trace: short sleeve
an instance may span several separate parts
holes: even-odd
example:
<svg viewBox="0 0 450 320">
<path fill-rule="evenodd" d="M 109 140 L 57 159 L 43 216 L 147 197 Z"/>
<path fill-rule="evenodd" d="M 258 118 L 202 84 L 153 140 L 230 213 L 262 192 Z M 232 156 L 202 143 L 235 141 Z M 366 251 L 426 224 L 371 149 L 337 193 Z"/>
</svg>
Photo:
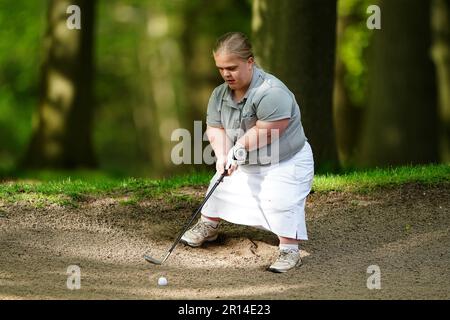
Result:
<svg viewBox="0 0 450 320">
<path fill-rule="evenodd" d="M 289 93 L 284 90 L 280 88 L 270 88 L 261 100 L 257 108 L 257 119 L 264 121 L 275 121 L 283 119 L 291 118 L 293 100 Z"/>
<path fill-rule="evenodd" d="M 223 127 L 221 119 L 221 115 L 218 109 L 219 105 L 218 105 L 220 102 L 217 96 L 217 90 L 214 90 L 209 100 L 207 110 L 206 122 L 208 126 L 217 127 Z"/>
</svg>

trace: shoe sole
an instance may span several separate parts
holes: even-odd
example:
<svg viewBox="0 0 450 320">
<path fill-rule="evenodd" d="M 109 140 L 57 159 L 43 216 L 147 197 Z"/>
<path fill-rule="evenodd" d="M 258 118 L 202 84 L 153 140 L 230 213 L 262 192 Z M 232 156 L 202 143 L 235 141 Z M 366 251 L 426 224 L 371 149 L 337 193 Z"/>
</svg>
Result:
<svg viewBox="0 0 450 320">
<path fill-rule="evenodd" d="M 269 267 L 268 268 L 267 270 L 272 272 L 275 273 L 286 273 L 286 272 L 302 265 L 302 262 L 301 261 L 299 262 L 293 267 L 289 269 L 284 270 L 280 269 L 273 268 Z"/>
<path fill-rule="evenodd" d="M 215 241 L 218 237 L 218 235 L 216 235 L 210 238 L 207 238 L 202 242 L 198 244 L 196 243 L 191 243 L 186 240 L 182 239 L 179 241 L 182 242 L 182 243 L 194 248 L 199 247 L 204 243 L 206 242 L 210 242 Z"/>
<path fill-rule="evenodd" d="M 284 273 L 288 271 L 289 270 L 283 270 L 272 268 L 271 269 L 269 266 L 268 271 L 270 271 L 274 273 Z"/>
</svg>

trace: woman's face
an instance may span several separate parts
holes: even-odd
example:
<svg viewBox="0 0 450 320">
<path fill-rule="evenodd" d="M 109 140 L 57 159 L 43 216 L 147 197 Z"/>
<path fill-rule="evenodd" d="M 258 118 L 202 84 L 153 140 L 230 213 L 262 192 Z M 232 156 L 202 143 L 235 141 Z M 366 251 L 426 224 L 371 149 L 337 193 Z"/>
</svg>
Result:
<svg viewBox="0 0 450 320">
<path fill-rule="evenodd" d="M 235 54 L 219 53 L 214 55 L 215 63 L 222 77 L 227 83 L 230 89 L 241 92 L 245 92 L 248 88 L 250 84 L 252 77 L 254 60 L 252 56 L 249 59 L 245 60 L 239 57 Z"/>
</svg>

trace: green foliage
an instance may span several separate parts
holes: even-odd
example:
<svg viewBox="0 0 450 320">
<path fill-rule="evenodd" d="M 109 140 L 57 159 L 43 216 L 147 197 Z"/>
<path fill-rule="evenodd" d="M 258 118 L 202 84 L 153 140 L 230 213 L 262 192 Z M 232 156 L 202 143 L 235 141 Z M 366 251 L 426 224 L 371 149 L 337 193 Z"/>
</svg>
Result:
<svg viewBox="0 0 450 320">
<path fill-rule="evenodd" d="M 0 5 L 0 168 L 11 167 L 24 151 L 31 133 L 32 113 L 37 104 L 38 94 L 38 78 L 40 63 L 42 55 L 41 44 L 45 29 L 45 19 L 46 1 L 23 1 L 1 0 Z"/>
<path fill-rule="evenodd" d="M 195 13 L 197 18 L 190 37 L 194 39 L 214 38 L 224 32 L 238 29 L 247 33 L 250 28 L 250 0 L 218 0 L 213 2 L 204 0 L 149 1 L 135 0 L 99 0 L 96 15 L 95 50 L 95 107 L 93 140 L 96 154 L 103 170 L 125 172 L 130 175 L 147 174 L 152 164 L 148 154 L 154 150 L 143 150 L 150 138 L 138 130 L 135 119 L 139 118 L 135 106 L 152 107 L 149 102 L 153 98 L 152 85 L 148 80 L 149 69 L 161 79 L 173 84 L 176 105 L 162 105 L 164 111 L 160 115 L 160 122 L 173 113 L 174 107 L 183 110 L 188 104 L 180 97 L 183 90 L 190 90 L 189 83 L 183 83 L 183 34 L 188 26 L 194 26 L 190 12 Z M 0 0 L 0 171 L 13 168 L 25 150 L 32 133 L 32 116 L 38 105 L 40 65 L 43 59 L 44 37 L 47 25 L 47 11 L 48 1 L 22 1 Z M 168 18 L 168 28 L 158 41 L 151 37 L 155 30 L 163 27 L 164 21 L 157 20 L 161 13 Z M 162 46 L 178 52 L 171 56 L 163 55 Z M 193 56 L 210 56 L 210 48 L 202 52 L 193 52 Z M 168 72 L 158 59 L 162 59 L 165 65 L 173 66 L 175 73 Z"/>
<path fill-rule="evenodd" d="M 369 0 L 342 0 L 338 2 L 338 8 L 339 18 L 345 25 L 342 36 L 337 48 L 337 54 L 344 64 L 346 69 L 345 84 L 349 92 L 350 98 L 354 105 L 360 107 L 365 105 L 367 92 L 367 77 L 368 71 L 367 50 L 369 46 L 371 37 L 374 31 L 368 29 L 366 25 L 366 21 L 369 16 L 366 12 L 368 6 L 375 3 Z"/>
<path fill-rule="evenodd" d="M 151 175 L 153 168 L 157 166 L 154 153 L 167 152 L 167 144 L 171 134 L 153 128 L 176 122 L 182 127 L 185 120 L 188 124 L 197 119 L 184 119 L 183 115 L 190 106 L 190 101 L 186 101 L 186 91 L 192 96 L 203 94 L 193 84 L 185 81 L 188 60 L 209 61 L 213 40 L 221 33 L 235 29 L 239 26 L 242 31 L 250 31 L 250 6 L 248 1 L 232 0 L 218 0 L 213 2 L 204 0 L 152 1 L 113 0 L 99 2 L 96 58 L 97 64 L 96 87 L 97 109 L 95 116 L 94 140 L 98 156 L 104 170 L 126 168 L 130 175 Z M 202 84 L 211 77 L 210 73 L 195 82 Z M 146 122 L 137 124 L 143 113 L 148 118 Z M 190 57 L 186 51 L 186 45 L 194 47 Z M 205 46 L 203 50 L 195 46 L 198 42 Z M 203 109 L 204 105 L 197 102 L 196 107 Z M 216 72 L 211 61 L 211 72 Z M 204 63 L 197 68 L 205 69 Z"/>
</svg>

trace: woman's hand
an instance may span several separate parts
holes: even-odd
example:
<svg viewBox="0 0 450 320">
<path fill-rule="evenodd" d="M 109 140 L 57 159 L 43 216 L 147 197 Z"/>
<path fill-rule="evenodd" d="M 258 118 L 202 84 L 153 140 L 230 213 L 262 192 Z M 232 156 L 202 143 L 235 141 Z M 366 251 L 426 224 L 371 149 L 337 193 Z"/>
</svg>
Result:
<svg viewBox="0 0 450 320">
<path fill-rule="evenodd" d="M 223 174 L 227 161 L 227 160 L 226 156 L 219 156 L 221 157 L 217 157 L 216 164 L 216 170 L 219 174 Z"/>
<path fill-rule="evenodd" d="M 227 170 L 227 174 L 230 175 L 237 169 L 238 165 L 236 161 L 233 156 L 233 147 L 229 152 L 226 159 L 225 169 Z"/>
<path fill-rule="evenodd" d="M 216 170 L 219 174 L 223 174 L 224 171 L 227 170 L 227 175 L 231 175 L 237 168 L 238 166 L 236 162 L 231 160 L 230 157 L 226 156 L 220 156 L 222 157 L 218 157 L 216 161 Z"/>
<path fill-rule="evenodd" d="M 239 143 L 236 143 L 229 151 L 227 155 L 227 158 L 225 167 L 228 171 L 228 175 L 230 175 L 235 171 L 236 171 L 238 166 L 244 164 L 246 160 L 247 154 L 246 149 L 245 151 L 245 146 Z"/>
</svg>

